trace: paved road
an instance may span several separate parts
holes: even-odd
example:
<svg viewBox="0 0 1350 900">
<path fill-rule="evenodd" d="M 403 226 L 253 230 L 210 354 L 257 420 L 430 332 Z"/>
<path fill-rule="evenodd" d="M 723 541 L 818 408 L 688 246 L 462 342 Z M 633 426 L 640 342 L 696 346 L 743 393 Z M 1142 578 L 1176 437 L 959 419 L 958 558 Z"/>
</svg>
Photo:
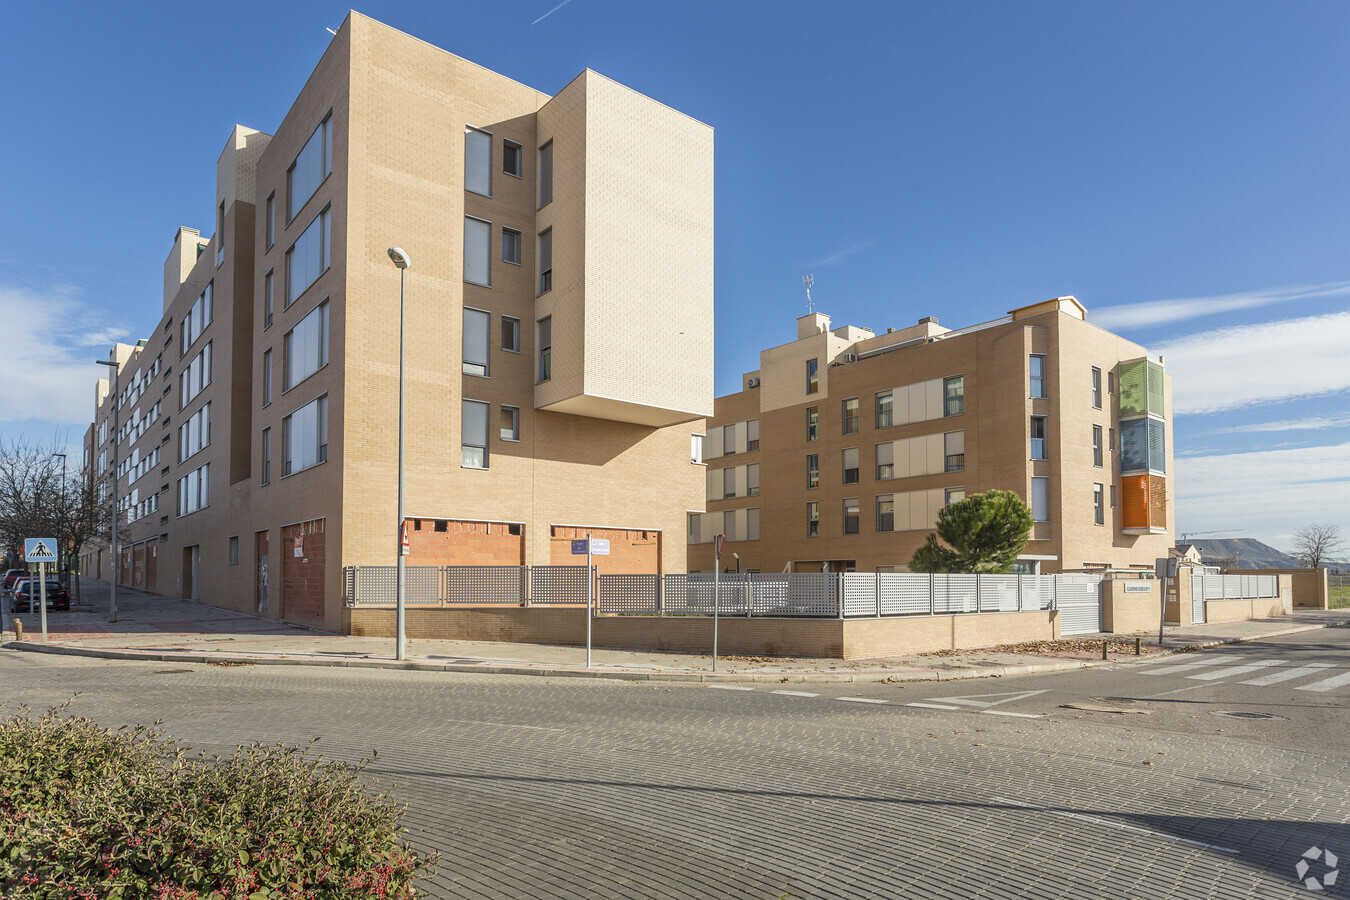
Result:
<svg viewBox="0 0 1350 900">
<path fill-rule="evenodd" d="M 1141 666 L 939 685 L 760 685 L 751 690 L 609 681 L 252 666 L 229 667 L 118 662 L 0 651 L 0 698 L 43 706 L 81 692 L 71 708 L 109 724 L 162 720 L 167 731 L 207 750 L 251 740 L 319 741 L 326 756 L 352 759 L 380 750 L 373 772 L 411 804 L 407 820 L 415 843 L 441 849 L 444 863 L 428 894 L 448 898 L 720 898 L 1121 897 L 1301 897 L 1309 894 L 1294 878 L 1294 865 L 1308 848 L 1325 846 L 1350 861 L 1350 755 L 1333 737 L 1350 733 L 1346 686 L 1299 690 L 1344 672 L 1350 628 L 1192 654 Z M 1114 715 L 1060 707 L 1071 702 L 1154 709 L 1153 715 Z M 1278 720 L 1243 720 L 1209 715 L 1219 709 L 1278 712 Z M 1269 659 L 1281 661 L 1205 681 L 1189 676 Z M 1310 674 L 1255 685 L 1241 683 L 1324 663 Z M 1149 670 L 1202 662 L 1191 670 L 1149 674 Z M 1159 696 L 1174 690 L 1202 711 Z M 1007 702 L 980 694 L 1022 693 Z"/>
</svg>

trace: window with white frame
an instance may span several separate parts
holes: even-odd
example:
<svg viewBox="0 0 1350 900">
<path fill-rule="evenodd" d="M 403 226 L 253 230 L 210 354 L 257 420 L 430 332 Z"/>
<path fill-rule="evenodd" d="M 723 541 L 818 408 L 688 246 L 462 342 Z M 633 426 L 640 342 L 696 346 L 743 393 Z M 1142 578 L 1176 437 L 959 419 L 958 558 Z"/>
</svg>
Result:
<svg viewBox="0 0 1350 900">
<path fill-rule="evenodd" d="M 211 438 L 211 421 L 210 417 L 211 405 L 209 401 L 179 426 L 179 450 L 178 461 L 182 463 L 210 444 Z"/>
<path fill-rule="evenodd" d="M 209 462 L 177 480 L 178 493 L 178 506 L 177 515 L 181 517 L 209 506 L 209 471 L 210 467 Z"/>
<path fill-rule="evenodd" d="M 213 291 L 213 282 L 208 284 L 203 292 L 184 316 L 181 325 L 181 336 L 180 357 L 184 355 L 195 341 L 200 337 L 205 328 L 212 321 Z"/>
<path fill-rule="evenodd" d="M 310 224 L 286 253 L 286 306 L 290 305 L 330 267 L 330 209 L 325 208 Z"/>
<path fill-rule="evenodd" d="M 201 350 L 183 369 L 180 375 L 180 410 L 194 399 L 211 383 L 212 375 L 211 359 L 212 355 L 212 343 L 208 342 Z"/>
<path fill-rule="evenodd" d="M 464 224 L 464 281 L 484 286 L 490 286 L 490 260 L 491 226 L 489 222 L 477 218 L 465 217 Z"/>
<path fill-rule="evenodd" d="M 1104 484 L 1095 482 L 1093 492 L 1094 516 L 1094 524 L 1099 526 L 1104 525 Z"/>
<path fill-rule="evenodd" d="M 1093 424 L 1092 429 L 1093 464 L 1097 467 L 1102 467 L 1104 463 L 1103 436 L 1103 430 L 1102 426 Z"/>
<path fill-rule="evenodd" d="M 1046 356 L 1033 353 L 1030 357 L 1029 366 L 1030 376 L 1029 394 L 1031 398 L 1046 398 Z"/>
<path fill-rule="evenodd" d="M 859 430 L 859 398 L 850 398 L 842 401 L 842 434 L 856 434 Z"/>
<path fill-rule="evenodd" d="M 284 337 L 285 370 L 283 392 L 297 385 L 326 365 L 328 361 L 329 301 L 324 300 L 302 319 Z"/>
<path fill-rule="evenodd" d="M 1032 485 L 1031 509 L 1034 522 L 1049 522 L 1049 478 L 1036 476 L 1031 479 Z"/>
<path fill-rule="evenodd" d="M 519 265 L 521 264 L 521 232 L 513 229 L 502 228 L 501 254 L 503 262 Z"/>
<path fill-rule="evenodd" d="M 892 426 L 893 420 L 893 392 L 889 390 L 875 394 L 875 427 L 879 429 Z"/>
<path fill-rule="evenodd" d="M 490 404 L 467 399 L 462 401 L 462 441 L 461 464 L 463 468 L 485 469 L 489 467 L 488 434 L 488 420 Z"/>
<path fill-rule="evenodd" d="M 1098 367 L 1091 367 L 1091 374 L 1092 404 L 1094 408 L 1102 409 L 1102 370 Z"/>
<path fill-rule="evenodd" d="M 466 127 L 465 136 L 465 190 L 485 196 L 492 197 L 491 181 L 492 159 L 492 134 L 470 127 Z"/>
<path fill-rule="evenodd" d="M 486 377 L 489 375 L 489 348 L 490 314 L 484 311 L 465 307 L 463 311 L 462 354 L 462 370 L 464 374 Z"/>
<path fill-rule="evenodd" d="M 806 409 L 807 423 L 806 441 L 813 442 L 818 439 L 819 425 L 819 418 L 818 407 L 810 407 Z"/>
<path fill-rule="evenodd" d="M 1048 458 L 1046 454 L 1046 417 L 1033 415 L 1030 419 L 1030 458 L 1034 460 L 1044 460 Z"/>
<path fill-rule="evenodd" d="M 807 537 L 817 537 L 819 534 L 819 502 L 809 502 L 807 505 Z"/>
<path fill-rule="evenodd" d="M 295 218 L 331 171 L 331 117 L 326 117 L 307 141 L 287 173 L 288 221 Z"/>
<path fill-rule="evenodd" d="M 704 465 L 704 445 L 705 435 L 701 434 L 691 434 L 691 463 L 697 465 Z"/>
<path fill-rule="evenodd" d="M 553 142 L 550 140 L 540 147 L 538 153 L 538 166 L 539 170 L 538 187 L 538 208 L 542 209 L 553 200 Z"/>
<path fill-rule="evenodd" d="M 500 440 L 510 442 L 519 442 L 520 436 L 519 407 L 502 405 L 501 409 L 500 426 Z"/>
<path fill-rule="evenodd" d="M 807 468 L 807 489 L 813 489 L 819 487 L 819 458 L 818 454 L 808 454 L 806 458 Z"/>
<path fill-rule="evenodd" d="M 945 416 L 961 415 L 964 411 L 964 376 L 951 376 L 943 379 L 944 403 L 943 412 Z"/>
<path fill-rule="evenodd" d="M 283 420 L 283 477 L 308 469 L 326 461 L 327 449 L 326 427 L 327 423 L 327 398 L 325 394 L 301 407 Z"/>
</svg>

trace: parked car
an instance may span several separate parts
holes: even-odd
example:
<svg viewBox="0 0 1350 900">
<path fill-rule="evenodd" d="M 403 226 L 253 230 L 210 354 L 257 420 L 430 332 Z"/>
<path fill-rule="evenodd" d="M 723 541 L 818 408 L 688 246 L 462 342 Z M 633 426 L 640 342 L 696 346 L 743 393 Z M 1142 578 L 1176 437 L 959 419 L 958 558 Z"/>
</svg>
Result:
<svg viewBox="0 0 1350 900">
<path fill-rule="evenodd" d="M 19 579 L 28 577 L 30 573 L 25 569 L 10 569 L 5 574 L 2 587 L 6 590 L 12 590 Z"/>
<path fill-rule="evenodd" d="M 39 598 L 40 584 L 37 580 L 17 581 L 14 593 L 13 604 L 15 612 L 29 612 Z M 46 600 L 48 609 L 63 610 L 68 611 L 70 607 L 69 595 L 65 588 L 56 580 L 46 580 Z"/>
</svg>

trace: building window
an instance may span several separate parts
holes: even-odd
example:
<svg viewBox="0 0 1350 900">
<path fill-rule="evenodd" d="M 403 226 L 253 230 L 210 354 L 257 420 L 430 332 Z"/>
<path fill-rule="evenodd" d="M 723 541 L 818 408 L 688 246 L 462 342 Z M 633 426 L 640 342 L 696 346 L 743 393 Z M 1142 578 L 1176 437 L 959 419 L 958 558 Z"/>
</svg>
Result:
<svg viewBox="0 0 1350 900">
<path fill-rule="evenodd" d="M 465 136 L 465 190 L 491 198 L 491 174 L 492 138 L 491 134 L 471 127 L 466 127 Z"/>
<path fill-rule="evenodd" d="M 752 419 L 747 421 L 747 452 L 758 451 L 760 446 L 759 439 L 759 419 Z"/>
<path fill-rule="evenodd" d="M 331 118 L 325 118 L 304 146 L 287 173 L 288 221 L 294 219 L 331 171 Z"/>
<path fill-rule="evenodd" d="M 262 461 L 261 474 L 261 484 L 265 485 L 270 483 L 270 428 L 265 428 L 262 433 L 262 438 L 261 457 Z"/>
<path fill-rule="evenodd" d="M 208 342 L 196 356 L 185 366 L 180 374 L 180 410 L 194 399 L 211 383 L 212 375 L 212 342 Z"/>
<path fill-rule="evenodd" d="M 491 225 L 486 221 L 465 216 L 464 225 L 464 282 L 490 287 L 490 251 Z"/>
<path fill-rule="evenodd" d="M 842 403 L 842 420 L 843 434 L 856 434 L 859 430 L 859 402 L 858 398 L 845 399 Z"/>
<path fill-rule="evenodd" d="M 1121 471 L 1126 472 L 1147 470 L 1166 475 L 1165 423 L 1161 420 L 1147 417 L 1122 422 L 1120 438 L 1121 444 Z"/>
<path fill-rule="evenodd" d="M 818 430 L 819 422 L 818 407 L 809 407 L 806 411 L 807 420 L 806 439 L 809 443 L 818 440 Z"/>
<path fill-rule="evenodd" d="M 328 361 L 329 303 L 325 299 L 284 336 L 283 347 L 285 358 L 285 367 L 283 383 L 283 393 L 294 387 L 326 365 Z"/>
<path fill-rule="evenodd" d="M 1092 425 L 1092 432 L 1093 464 L 1097 467 L 1102 467 L 1104 458 L 1103 449 L 1103 441 L 1102 426 L 1098 425 Z"/>
<path fill-rule="evenodd" d="M 551 316 L 542 319 L 537 322 L 538 371 L 537 376 L 537 381 L 542 383 L 551 379 Z"/>
<path fill-rule="evenodd" d="M 965 492 L 964 488 L 950 488 L 945 490 L 944 497 L 945 505 L 949 506 L 954 503 L 959 502 L 965 499 Z"/>
<path fill-rule="evenodd" d="M 1096 367 L 1092 367 L 1091 372 L 1092 402 L 1093 408 L 1102 409 L 1102 372 L 1100 368 Z"/>
<path fill-rule="evenodd" d="M 1114 452 L 1116 448 L 1116 433 L 1114 428 L 1108 428 L 1108 450 Z"/>
<path fill-rule="evenodd" d="M 290 305 L 330 267 L 330 210 L 325 208 L 305 230 L 286 253 L 286 306 Z"/>
<path fill-rule="evenodd" d="M 520 441 L 519 422 L 519 408 L 503 405 L 501 409 L 500 430 L 500 440 L 510 442 L 516 442 Z"/>
<path fill-rule="evenodd" d="M 1048 458 L 1046 454 L 1046 417 L 1033 415 L 1030 419 L 1030 459 L 1035 460 L 1044 460 Z"/>
<path fill-rule="evenodd" d="M 238 565 L 238 560 L 239 540 L 237 536 L 231 536 L 229 539 L 229 565 Z"/>
<path fill-rule="evenodd" d="M 1049 503 L 1048 477 L 1034 477 L 1031 479 L 1032 485 L 1031 509 L 1034 522 L 1049 522 L 1049 517 L 1048 507 Z"/>
<path fill-rule="evenodd" d="M 517 177 L 522 177 L 522 170 L 523 150 L 522 145 L 505 139 L 503 145 L 503 173 Z"/>
<path fill-rule="evenodd" d="M 190 347 L 202 334 L 207 326 L 211 323 L 213 315 L 213 282 L 208 284 L 203 292 L 185 315 L 181 323 L 181 336 L 180 357 L 184 355 Z"/>
<path fill-rule="evenodd" d="M 722 425 L 723 435 L 723 442 L 722 443 L 724 456 L 735 455 L 737 451 L 736 444 L 735 424 Z"/>
<path fill-rule="evenodd" d="M 891 426 L 893 422 L 893 396 L 891 390 L 875 394 L 875 427 L 879 429 Z"/>
<path fill-rule="evenodd" d="M 895 531 L 894 514 L 894 500 L 893 495 L 877 495 L 876 502 L 876 530 L 879 533 Z"/>
<path fill-rule="evenodd" d="M 462 443 L 461 466 L 465 468 L 487 469 L 489 460 L 488 447 L 488 419 L 490 404 L 471 400 L 462 400 Z"/>
<path fill-rule="evenodd" d="M 222 201 L 219 206 L 218 211 L 216 236 L 216 265 L 219 266 L 223 263 L 225 246 L 225 203 Z"/>
<path fill-rule="evenodd" d="M 819 463 L 818 454 L 808 454 L 806 458 L 807 466 L 807 488 L 812 489 L 817 488 L 819 484 Z"/>
<path fill-rule="evenodd" d="M 486 377 L 489 376 L 489 345 L 490 313 L 465 307 L 463 311 L 462 353 L 462 370 L 464 374 Z"/>
<path fill-rule="evenodd" d="M 809 502 L 807 505 L 807 537 L 817 537 L 819 533 L 819 516 L 818 514 L 819 506 L 818 502 Z"/>
<path fill-rule="evenodd" d="M 965 467 L 964 455 L 964 431 L 944 433 L 945 472 L 955 472 L 964 471 Z"/>
<path fill-rule="evenodd" d="M 1114 395 L 1115 391 L 1115 377 L 1114 372 L 1108 371 L 1107 376 L 1107 386 L 1108 394 Z"/>
<path fill-rule="evenodd" d="M 1045 355 L 1031 355 L 1029 367 L 1030 373 L 1030 398 L 1047 398 L 1045 379 Z"/>
<path fill-rule="evenodd" d="M 691 463 L 695 465 L 704 465 L 704 445 L 705 435 L 701 434 L 691 434 Z"/>
<path fill-rule="evenodd" d="M 178 508 L 177 513 L 179 517 L 184 516 L 209 506 L 209 473 L 210 465 L 206 464 L 177 480 L 178 494 Z"/>
<path fill-rule="evenodd" d="M 723 469 L 723 489 L 722 500 L 736 497 L 735 480 L 735 467 L 728 467 Z"/>
<path fill-rule="evenodd" d="M 179 444 L 178 463 L 185 461 L 210 444 L 211 438 L 211 404 L 208 402 L 179 426 Z"/>
<path fill-rule="evenodd" d="M 501 323 L 501 349 L 510 352 L 519 352 L 520 323 L 518 318 L 503 316 Z"/>
<path fill-rule="evenodd" d="M 272 401 L 272 351 L 269 347 L 263 354 L 262 385 L 262 406 L 267 407 Z"/>
<path fill-rule="evenodd" d="M 552 268 L 551 264 L 552 248 L 552 236 L 550 228 L 539 234 L 537 239 L 538 245 L 538 250 L 537 254 L 539 270 L 538 294 L 543 294 L 551 291 L 552 281 Z"/>
<path fill-rule="evenodd" d="M 806 394 L 812 394 L 817 393 L 819 388 L 818 369 L 818 359 L 809 359 L 806 363 Z"/>
<path fill-rule="evenodd" d="M 888 480 L 894 478 L 894 444 L 890 442 L 876 444 L 875 449 L 876 473 L 876 480 Z"/>
<path fill-rule="evenodd" d="M 325 462 L 327 449 L 326 428 L 327 395 L 320 397 L 300 408 L 283 420 L 283 477 L 299 472 Z"/>
<path fill-rule="evenodd" d="M 859 533 L 859 512 L 860 508 L 858 498 L 848 498 L 843 500 L 843 533 L 846 535 Z"/>
<path fill-rule="evenodd" d="M 512 229 L 503 228 L 501 253 L 503 262 L 519 265 L 521 264 L 521 232 Z"/>
<path fill-rule="evenodd" d="M 275 242 L 275 194 L 274 192 L 267 197 L 265 215 L 266 219 L 265 228 L 265 246 L 269 251 Z"/>
<path fill-rule="evenodd" d="M 736 510 L 727 510 L 722 513 L 723 526 L 722 531 L 727 542 L 734 542 L 740 540 L 737 534 L 736 527 Z"/>
<path fill-rule="evenodd" d="M 847 448 L 842 451 L 843 475 L 843 484 L 854 484 L 859 482 L 859 453 L 858 448 Z"/>
<path fill-rule="evenodd" d="M 538 181 L 538 208 L 542 209 L 553 200 L 553 144 L 551 140 L 539 148 L 538 155 L 539 176 Z"/>
<path fill-rule="evenodd" d="M 746 467 L 746 490 L 747 496 L 759 496 L 759 464 L 751 464 Z"/>
<path fill-rule="evenodd" d="M 268 271 L 265 276 L 264 285 L 264 330 L 271 327 L 273 321 L 274 299 L 274 286 L 273 271 Z"/>
<path fill-rule="evenodd" d="M 1113 509 L 1117 507 L 1117 489 L 1114 483 L 1110 485 L 1110 504 Z"/>
<path fill-rule="evenodd" d="M 944 378 L 944 416 L 952 416 L 964 414 L 964 376 L 954 376 Z"/>
<path fill-rule="evenodd" d="M 1094 524 L 1100 526 L 1104 525 L 1104 485 L 1100 483 L 1095 483 L 1093 491 L 1094 517 Z"/>
</svg>

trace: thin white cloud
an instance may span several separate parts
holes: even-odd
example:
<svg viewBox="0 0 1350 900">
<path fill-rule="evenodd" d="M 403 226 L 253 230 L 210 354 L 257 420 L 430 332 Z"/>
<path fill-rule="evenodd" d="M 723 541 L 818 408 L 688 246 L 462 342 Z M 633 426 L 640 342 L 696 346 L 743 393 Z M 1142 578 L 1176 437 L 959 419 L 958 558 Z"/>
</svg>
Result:
<svg viewBox="0 0 1350 900">
<path fill-rule="evenodd" d="M 1188 335 L 1153 347 L 1154 352 L 1165 357 L 1167 371 L 1173 376 L 1175 412 L 1179 414 L 1210 413 L 1301 397 L 1323 396 L 1350 390 L 1350 365 L 1345 348 L 1350 347 L 1350 310 L 1325 315 L 1225 328 Z"/>
<path fill-rule="evenodd" d="M 1108 330 L 1120 331 L 1183 321 L 1199 317 L 1261 307 L 1293 300 L 1306 300 L 1350 295 L 1350 281 L 1314 285 L 1298 285 L 1264 290 L 1194 298 L 1181 298 L 1104 307 L 1090 312 L 1089 320 Z"/>
<path fill-rule="evenodd" d="M 1285 551 L 1289 549 L 1287 536 L 1314 521 L 1341 525 L 1342 533 L 1350 533 L 1350 442 L 1332 445 L 1181 458 L 1175 460 L 1176 530 L 1242 530 L 1240 536 L 1257 538 Z"/>
<path fill-rule="evenodd" d="M 1305 417 L 1300 419 L 1291 419 L 1249 423 L 1215 429 L 1211 433 L 1268 433 L 1311 430 L 1321 430 L 1350 427 L 1350 412 L 1330 415 Z"/>
<path fill-rule="evenodd" d="M 851 256 L 873 247 L 877 243 L 876 239 L 869 239 L 855 245 L 845 248 L 814 262 L 808 264 L 808 268 L 819 268 L 836 264 Z"/>
<path fill-rule="evenodd" d="M 6 323 L 4 349 L 0 357 L 0 424 L 36 420 L 64 426 L 75 425 L 92 420 L 95 382 L 105 371 L 94 363 L 95 358 L 116 340 L 125 336 L 126 330 L 108 326 L 101 314 L 80 301 L 72 289 L 58 288 L 41 291 L 0 285 L 0 320 Z"/>
<path fill-rule="evenodd" d="M 537 24 L 541 21 L 559 10 L 573 1 L 571 0 L 564 0 L 532 22 L 531 26 Z"/>
</svg>

